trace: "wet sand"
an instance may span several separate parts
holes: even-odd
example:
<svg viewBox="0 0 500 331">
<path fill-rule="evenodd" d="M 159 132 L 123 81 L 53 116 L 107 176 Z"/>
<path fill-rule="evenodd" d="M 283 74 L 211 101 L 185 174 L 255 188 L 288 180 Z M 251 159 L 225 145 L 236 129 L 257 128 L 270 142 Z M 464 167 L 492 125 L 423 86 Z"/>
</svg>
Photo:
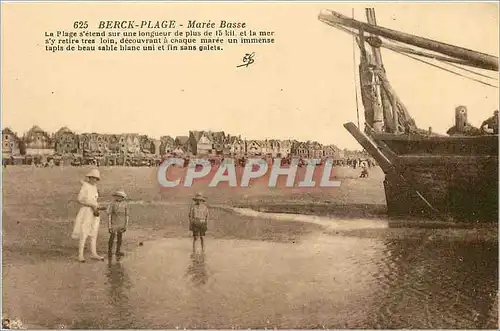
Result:
<svg viewBox="0 0 500 331">
<path fill-rule="evenodd" d="M 176 237 L 189 235 L 187 221 L 188 208 L 195 193 L 201 191 L 208 197 L 210 205 L 233 206 L 266 202 L 268 204 L 308 203 L 322 201 L 332 201 L 346 205 L 357 204 L 384 206 L 385 199 L 381 182 L 382 172 L 378 168 L 373 170 L 373 176 L 366 180 L 357 180 L 358 170 L 339 168 L 336 173 L 342 181 L 342 188 L 318 189 L 298 192 L 294 190 L 269 189 L 262 181 L 248 188 L 207 188 L 203 182 L 190 188 L 161 189 L 157 183 L 155 168 L 100 167 L 102 179 L 99 184 L 100 202 L 109 203 L 115 190 L 121 188 L 129 195 L 131 207 L 131 229 L 135 233 L 133 241 L 129 232 L 127 236 L 133 248 L 141 241 L 166 237 Z M 34 169 L 30 167 L 7 167 L 3 174 L 3 235 L 4 263 L 20 261 L 28 261 L 74 255 L 75 241 L 70 238 L 74 219 L 79 207 L 75 200 L 81 186 L 79 182 L 90 168 L 75 168 L 71 167 Z M 253 239 L 259 240 L 288 241 L 298 240 L 301 235 L 320 230 L 319 226 L 313 224 L 293 222 L 276 222 L 243 216 L 236 218 L 228 211 L 218 208 L 212 208 L 209 235 L 218 238 Z M 106 249 L 106 238 L 105 222 L 101 222 L 102 234 L 98 243 L 100 251 Z"/>
<path fill-rule="evenodd" d="M 22 314 L 23 318 L 52 329 L 61 325 L 71 328 L 270 328 L 475 328 L 492 327 L 491 312 L 494 264 L 473 265 L 491 254 L 486 248 L 464 246 L 457 237 L 454 244 L 436 242 L 427 244 L 428 251 L 420 250 L 418 241 L 390 241 L 373 238 L 362 239 L 350 236 L 313 235 L 304 237 L 299 244 L 223 239 L 208 239 L 206 254 L 192 254 L 190 238 L 179 239 L 173 238 L 145 242 L 143 246 L 127 252 L 127 256 L 119 261 L 80 264 L 62 260 L 50 260 L 37 263 L 12 266 L 4 277 L 7 295 L 4 302 L 12 314 Z"/>
<path fill-rule="evenodd" d="M 498 243 L 496 229 L 448 229 L 393 227 L 383 215 L 340 217 L 330 214 L 309 218 L 305 215 L 276 216 L 227 208 L 254 204 L 263 201 L 284 205 L 314 202 L 363 205 L 376 209 L 383 205 L 383 189 L 380 176 L 361 181 L 350 168 L 338 172 L 345 177 L 341 188 L 303 192 L 273 190 L 257 185 L 244 190 L 191 188 L 172 191 L 160 190 L 155 182 L 153 168 L 103 168 L 100 189 L 102 200 L 109 200 L 112 191 L 123 187 L 131 198 L 131 228 L 125 235 L 124 250 L 128 255 L 118 263 L 94 262 L 82 264 L 76 262 L 77 243 L 69 237 L 78 206 L 73 201 L 79 189 L 79 181 L 87 169 L 28 169 L 9 167 L 4 172 L 3 246 L 4 312 L 27 323 L 48 328 L 62 326 L 77 328 L 335 328 L 493 328 L 495 321 L 491 316 L 498 284 Z M 199 190 L 204 191 L 212 205 L 205 257 L 192 255 L 186 217 L 191 197 Z M 105 224 L 101 224 L 98 251 L 105 252 L 107 238 Z"/>
</svg>

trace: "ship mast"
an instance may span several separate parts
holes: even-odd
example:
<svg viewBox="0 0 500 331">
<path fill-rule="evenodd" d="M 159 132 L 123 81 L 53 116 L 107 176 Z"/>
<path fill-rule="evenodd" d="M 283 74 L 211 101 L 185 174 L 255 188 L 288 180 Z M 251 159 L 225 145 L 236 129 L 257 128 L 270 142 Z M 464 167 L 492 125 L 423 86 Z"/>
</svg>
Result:
<svg viewBox="0 0 500 331">
<path fill-rule="evenodd" d="M 374 109 L 372 128 L 377 132 L 382 132 L 384 129 L 384 101 L 387 101 L 385 97 L 381 92 L 380 80 L 376 74 L 371 70 L 373 89 L 373 111 Z M 371 53 L 373 57 L 372 66 L 378 70 L 384 71 L 380 49 L 371 45 Z M 376 25 L 375 13 L 373 8 L 366 8 L 366 14 L 367 20 L 371 25 Z"/>
<path fill-rule="evenodd" d="M 372 133 L 390 133 L 395 134 L 402 133 L 406 131 L 417 131 L 418 129 L 401 101 L 397 96 L 386 77 L 386 73 L 383 64 L 380 48 L 380 43 L 376 43 L 377 36 L 373 35 L 365 36 L 363 30 L 359 31 L 358 45 L 361 51 L 359 68 L 361 87 L 361 95 L 363 104 L 365 111 L 365 132 L 369 134 Z M 366 16 L 368 21 L 376 27 L 376 20 L 374 8 L 366 8 Z M 370 47 L 368 50 L 364 41 L 369 43 Z"/>
<path fill-rule="evenodd" d="M 333 11 L 325 10 L 319 14 L 319 20 L 327 24 L 338 25 L 370 33 L 382 37 L 436 52 L 465 61 L 468 65 L 486 70 L 499 71 L 498 58 L 494 56 L 453 45 L 448 44 L 430 39 L 394 30 L 355 20 Z"/>
<path fill-rule="evenodd" d="M 407 109 L 392 87 L 388 79 L 383 65 L 380 47 L 387 47 L 378 36 L 381 36 L 446 55 L 448 56 L 421 53 L 424 55 L 445 61 L 452 62 L 488 70 L 498 70 L 498 58 L 490 55 L 401 32 L 377 26 L 374 8 L 366 8 L 366 15 L 368 23 L 361 22 L 332 11 L 322 11 L 319 16 L 320 21 L 352 34 L 357 33 L 347 28 L 358 30 L 359 36 L 357 40 L 361 52 L 359 68 L 362 101 L 365 111 L 365 130 L 366 134 L 387 133 L 395 134 L 410 133 L 423 133 L 424 131 L 417 128 Z M 366 48 L 365 41 L 369 44 L 370 48 Z M 370 36 L 364 36 L 367 31 Z"/>
</svg>

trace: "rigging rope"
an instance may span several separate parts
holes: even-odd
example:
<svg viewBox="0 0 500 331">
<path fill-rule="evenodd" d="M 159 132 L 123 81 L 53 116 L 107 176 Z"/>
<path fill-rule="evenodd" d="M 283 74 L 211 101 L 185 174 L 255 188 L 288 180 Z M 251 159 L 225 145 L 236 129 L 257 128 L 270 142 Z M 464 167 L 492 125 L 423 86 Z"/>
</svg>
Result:
<svg viewBox="0 0 500 331">
<path fill-rule="evenodd" d="M 483 77 L 493 80 L 498 81 L 498 79 L 497 77 L 493 77 L 483 74 L 480 73 L 473 70 L 461 67 L 461 66 L 450 63 L 447 64 L 449 65 L 456 68 L 472 73 L 477 75 Z"/>
<path fill-rule="evenodd" d="M 404 44 L 400 42 L 394 41 L 390 41 L 397 46 L 395 46 L 385 43 L 380 47 L 384 47 L 395 52 L 401 51 L 399 52 L 414 54 L 412 55 L 417 55 L 434 59 L 443 62 L 453 67 L 475 74 L 479 76 L 498 81 L 498 77 L 492 77 L 467 68 L 465 68 L 456 64 L 467 65 L 467 61 L 458 60 L 451 58 L 445 57 L 438 55 L 415 50 L 404 46 Z"/>
<path fill-rule="evenodd" d="M 355 49 L 356 41 L 356 37 L 357 36 L 353 35 L 353 70 L 354 80 L 355 92 L 356 104 L 357 120 L 358 128 L 360 128 L 359 111 L 358 91 L 357 81 L 356 72 L 356 58 Z M 354 20 L 354 7 L 352 10 L 352 17 Z"/>
<path fill-rule="evenodd" d="M 395 51 L 397 53 L 406 56 L 415 60 L 429 65 L 440 69 L 454 74 L 464 78 L 472 80 L 477 82 L 491 87 L 498 88 L 498 86 L 490 84 L 474 78 L 468 77 L 459 73 L 445 68 L 432 63 L 407 54 L 401 52 Z"/>
<path fill-rule="evenodd" d="M 479 83 L 485 85 L 496 88 L 498 88 L 498 86 L 490 84 L 474 78 L 469 77 L 448 69 L 439 66 L 432 63 L 407 54 L 403 51 L 398 51 L 392 47 L 385 45 L 380 46 L 397 53 L 408 57 L 413 59 L 448 72 L 455 74 L 462 77 Z M 346 28 L 326 21 L 321 21 L 327 24 L 340 30 L 353 35 L 353 38 L 355 38 L 356 34 L 355 32 L 351 30 Z M 491 79 L 499 80 L 490 76 L 484 75 L 474 71 L 454 65 L 451 63 L 446 62 L 448 64 L 455 67 L 471 73 Z M 422 56 L 426 56 L 426 55 L 418 54 Z M 441 62 L 444 62 L 442 59 Z M 392 42 L 396 43 L 395 41 Z"/>
</svg>

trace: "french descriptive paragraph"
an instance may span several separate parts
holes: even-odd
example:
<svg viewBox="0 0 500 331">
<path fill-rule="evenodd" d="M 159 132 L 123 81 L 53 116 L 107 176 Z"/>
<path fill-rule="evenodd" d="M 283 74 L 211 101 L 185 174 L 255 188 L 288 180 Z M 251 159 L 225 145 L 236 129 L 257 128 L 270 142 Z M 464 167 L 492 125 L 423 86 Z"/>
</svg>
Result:
<svg viewBox="0 0 500 331">
<path fill-rule="evenodd" d="M 45 51 L 54 53 L 61 52 L 186 52 L 222 51 L 228 47 L 239 44 L 250 45 L 275 43 L 275 31 L 251 27 L 245 22 L 233 22 L 224 20 L 216 21 L 205 21 L 189 20 L 185 22 L 179 22 L 174 20 L 162 21 L 129 21 L 75 21 L 67 29 L 44 31 L 45 43 Z"/>
</svg>

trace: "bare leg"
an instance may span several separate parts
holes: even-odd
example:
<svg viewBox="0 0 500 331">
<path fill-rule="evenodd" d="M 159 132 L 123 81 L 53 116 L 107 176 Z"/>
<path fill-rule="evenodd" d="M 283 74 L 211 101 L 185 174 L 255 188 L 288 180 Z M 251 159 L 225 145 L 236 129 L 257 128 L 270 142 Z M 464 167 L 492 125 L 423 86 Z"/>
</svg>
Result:
<svg viewBox="0 0 500 331">
<path fill-rule="evenodd" d="M 90 241 L 91 247 L 91 256 L 94 260 L 95 259 L 103 260 L 104 258 L 98 255 L 97 252 L 96 248 L 97 246 L 97 236 L 92 236 L 91 239 L 91 243 Z"/>
<path fill-rule="evenodd" d="M 193 236 L 193 255 L 196 251 L 196 246 L 197 236 Z"/>
<path fill-rule="evenodd" d="M 82 234 L 80 235 L 79 246 L 79 251 L 78 258 L 80 262 L 84 262 L 85 261 L 84 254 L 84 248 L 87 237 L 86 235 Z"/>
<path fill-rule="evenodd" d="M 202 252 L 204 252 L 204 237 L 202 236 L 200 236 L 200 240 L 201 244 Z"/>
</svg>

